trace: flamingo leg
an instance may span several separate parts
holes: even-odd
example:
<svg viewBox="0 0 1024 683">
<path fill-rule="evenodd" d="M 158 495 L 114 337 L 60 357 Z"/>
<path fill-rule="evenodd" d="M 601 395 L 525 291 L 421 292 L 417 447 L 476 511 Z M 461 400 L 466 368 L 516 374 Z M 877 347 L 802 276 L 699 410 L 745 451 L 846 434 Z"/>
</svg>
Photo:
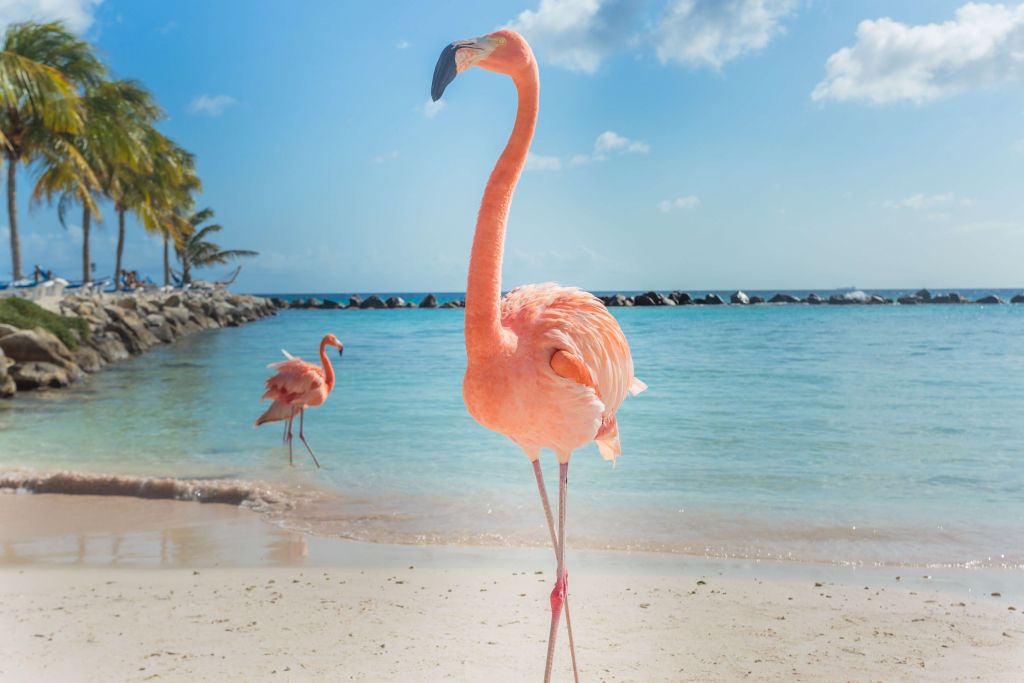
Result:
<svg viewBox="0 0 1024 683">
<path fill-rule="evenodd" d="M 320 465 L 316 457 L 305 438 L 303 429 L 304 421 L 304 409 L 299 411 L 300 421 L 300 439 L 311 456 L 317 468 L 319 469 Z"/>
<path fill-rule="evenodd" d="M 578 670 L 567 593 L 567 572 L 564 567 L 564 551 L 568 464 L 560 464 L 559 536 L 556 536 L 552 512 L 538 459 L 533 462 L 534 471 L 556 557 L 557 567 L 556 585 L 551 594 L 552 616 L 545 670 L 545 683 L 550 683 L 556 639 L 561 612 L 564 606 L 575 683 L 579 683 Z"/>
<path fill-rule="evenodd" d="M 290 465 L 294 465 L 293 459 L 292 438 L 292 424 L 294 416 L 294 412 L 293 414 L 289 416 L 286 427 L 286 440 L 288 445 L 289 455 L 289 461 Z"/>
</svg>

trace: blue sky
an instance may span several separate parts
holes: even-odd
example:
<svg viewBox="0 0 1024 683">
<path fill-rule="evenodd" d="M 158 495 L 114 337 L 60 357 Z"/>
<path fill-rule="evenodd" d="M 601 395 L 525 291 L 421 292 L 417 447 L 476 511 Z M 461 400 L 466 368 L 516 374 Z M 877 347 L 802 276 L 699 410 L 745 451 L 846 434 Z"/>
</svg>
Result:
<svg viewBox="0 0 1024 683">
<path fill-rule="evenodd" d="M 531 40 L 541 64 L 541 113 L 530 164 L 514 200 L 507 243 L 504 285 L 553 280 L 594 289 L 1021 286 L 1024 251 L 1024 3 L 966 5 L 942 0 L 850 3 L 837 0 L 530 0 L 526 2 L 131 2 L 124 0 L 24 0 L 0 6 L 0 22 L 59 15 L 102 48 L 117 75 L 143 80 L 168 111 L 163 129 L 196 155 L 206 190 L 199 202 L 216 210 L 224 246 L 257 249 L 262 256 L 246 262 L 238 285 L 248 291 L 446 291 L 463 289 L 474 221 L 483 185 L 512 125 L 516 95 L 508 79 L 475 69 L 448 87 L 441 105 L 426 105 L 434 62 L 444 44 L 513 24 Z M 78 278 L 80 233 L 60 227 L 53 209 L 26 207 L 30 178 L 21 177 L 23 259 Z M 159 277 L 161 244 L 131 224 L 125 266 Z M 110 212 L 94 238 L 94 258 L 103 274 L 112 271 L 116 221 Z M 1 229 L 0 274 L 10 272 L 5 215 Z"/>
</svg>

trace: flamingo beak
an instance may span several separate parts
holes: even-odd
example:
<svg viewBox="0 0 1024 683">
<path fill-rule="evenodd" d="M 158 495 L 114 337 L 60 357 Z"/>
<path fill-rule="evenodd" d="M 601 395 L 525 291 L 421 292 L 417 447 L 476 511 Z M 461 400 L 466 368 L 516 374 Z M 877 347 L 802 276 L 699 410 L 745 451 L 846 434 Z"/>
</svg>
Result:
<svg viewBox="0 0 1024 683">
<path fill-rule="evenodd" d="M 338 349 L 339 357 L 343 357 L 343 345 L 339 342 L 337 347 Z"/>
<path fill-rule="evenodd" d="M 456 41 L 443 48 L 435 67 L 431 89 L 431 96 L 433 101 L 440 99 L 445 89 L 455 78 L 458 74 L 464 71 L 476 61 L 490 53 L 494 49 L 486 37 L 476 38 L 476 39 Z"/>
</svg>

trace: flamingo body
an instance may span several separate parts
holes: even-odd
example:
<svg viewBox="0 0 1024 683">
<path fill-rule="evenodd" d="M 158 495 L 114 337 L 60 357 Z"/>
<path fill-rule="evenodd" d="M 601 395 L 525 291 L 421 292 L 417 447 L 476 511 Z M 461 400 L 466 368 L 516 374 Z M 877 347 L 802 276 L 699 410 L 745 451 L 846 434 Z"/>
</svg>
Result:
<svg viewBox="0 0 1024 683">
<path fill-rule="evenodd" d="M 522 448 L 531 460 L 536 460 L 542 448 L 553 449 L 561 462 L 568 462 L 569 454 L 595 440 L 603 457 L 613 460 L 621 453 L 615 413 L 629 392 L 638 393 L 644 386 L 634 377 L 629 345 L 619 325 L 601 301 L 588 292 L 551 283 L 524 285 L 508 293 L 501 301 L 501 322 L 505 342 L 493 357 L 468 365 L 463 387 L 464 400 L 471 415 L 482 425 L 505 435 Z M 552 355 L 561 350 L 581 360 L 594 386 L 561 375 L 552 366 Z"/>
</svg>

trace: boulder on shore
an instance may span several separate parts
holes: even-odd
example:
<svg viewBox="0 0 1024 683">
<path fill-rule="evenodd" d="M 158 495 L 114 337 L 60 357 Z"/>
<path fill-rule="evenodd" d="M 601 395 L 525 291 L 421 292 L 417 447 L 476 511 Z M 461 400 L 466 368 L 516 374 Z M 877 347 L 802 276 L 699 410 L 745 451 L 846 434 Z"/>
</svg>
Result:
<svg viewBox="0 0 1024 683">
<path fill-rule="evenodd" d="M 1010 298 L 1010 303 L 1017 304 L 1024 304 L 1024 293 L 1019 293 Z"/>
<path fill-rule="evenodd" d="M 402 297 L 396 296 L 391 296 L 385 301 L 386 305 L 388 309 L 404 308 L 406 302 Z"/>
<path fill-rule="evenodd" d="M 360 309 L 382 309 L 386 308 L 386 303 L 377 295 L 375 294 L 370 296 L 360 304 Z"/>
<path fill-rule="evenodd" d="M 765 299 L 763 297 L 756 295 L 749 297 L 749 304 L 761 304 L 765 303 Z"/>
<path fill-rule="evenodd" d="M 800 299 L 794 295 L 781 293 L 777 293 L 772 297 L 768 301 L 768 303 L 800 303 Z"/>
<path fill-rule="evenodd" d="M 824 303 L 823 299 L 820 296 L 813 292 L 811 292 L 805 300 L 806 303 L 814 305 L 819 305 Z"/>
<path fill-rule="evenodd" d="M 950 292 L 948 293 L 934 296 L 929 303 L 940 304 L 958 304 L 969 303 L 968 299 L 962 295 L 956 292 Z"/>
<path fill-rule="evenodd" d="M 748 295 L 741 290 L 738 290 L 730 296 L 730 302 L 733 304 L 746 305 L 750 303 L 750 299 Z"/>
<path fill-rule="evenodd" d="M 700 302 L 706 305 L 722 305 L 725 303 L 718 294 L 714 293 L 708 293 Z"/>
<path fill-rule="evenodd" d="M 61 366 L 46 362 L 32 361 L 24 363 L 17 363 L 9 369 L 9 375 L 14 381 L 18 390 L 30 390 L 42 388 L 60 388 L 65 387 L 78 378 L 81 373 L 73 374 Z"/>
<path fill-rule="evenodd" d="M 433 309 L 438 307 L 438 302 L 436 296 L 431 293 L 425 296 L 421 301 L 418 308 Z"/>
<path fill-rule="evenodd" d="M 75 365 L 73 356 L 67 347 L 54 334 L 43 328 L 36 328 L 32 330 L 20 330 L 0 338 L 0 347 L 6 356 L 17 362 L 27 362 L 34 361 L 50 363 L 65 368 L 70 368 Z"/>
<path fill-rule="evenodd" d="M 340 302 L 329 299 L 324 299 L 324 301 L 320 304 L 319 308 L 323 310 L 334 310 L 344 308 L 344 307 Z"/>
<path fill-rule="evenodd" d="M 9 376 L 8 371 L 9 367 L 13 365 L 14 361 L 6 357 L 2 349 L 0 349 L 0 398 L 11 398 L 16 392 L 17 388 L 14 379 Z"/>
<path fill-rule="evenodd" d="M 692 296 L 687 292 L 677 290 L 669 293 L 669 298 L 673 300 L 678 305 L 693 305 L 694 302 Z"/>
<path fill-rule="evenodd" d="M 976 303 L 981 304 L 1003 304 L 1005 303 L 999 296 L 995 295 L 989 295 L 977 300 Z"/>
<path fill-rule="evenodd" d="M 932 296 L 928 289 L 920 289 L 913 295 L 920 300 L 925 303 L 931 302 Z"/>
<path fill-rule="evenodd" d="M 350 296 L 349 301 L 347 308 L 352 309 L 357 309 L 362 307 L 363 300 L 359 295 L 355 294 Z"/>
</svg>

